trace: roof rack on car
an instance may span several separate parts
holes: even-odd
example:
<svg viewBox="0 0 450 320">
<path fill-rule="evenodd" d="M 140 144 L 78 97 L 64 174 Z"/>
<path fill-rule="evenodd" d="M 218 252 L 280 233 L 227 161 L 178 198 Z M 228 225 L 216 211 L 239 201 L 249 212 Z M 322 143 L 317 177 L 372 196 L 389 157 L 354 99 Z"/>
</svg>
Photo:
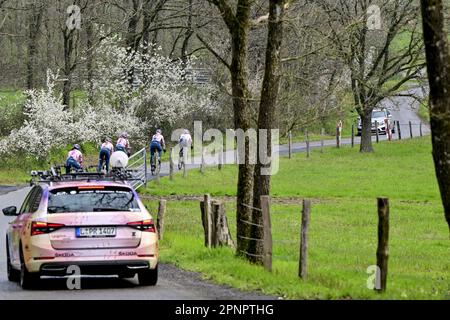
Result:
<svg viewBox="0 0 450 320">
<path fill-rule="evenodd" d="M 55 182 L 70 181 L 105 181 L 124 182 L 141 180 L 133 176 L 133 170 L 129 170 L 121 168 L 113 168 L 110 173 L 96 172 L 77 172 L 67 173 L 63 174 L 61 169 L 65 166 L 53 166 L 48 170 L 35 170 L 31 171 L 31 175 L 30 186 L 36 185 L 40 183 L 46 183 L 51 184 Z"/>
</svg>

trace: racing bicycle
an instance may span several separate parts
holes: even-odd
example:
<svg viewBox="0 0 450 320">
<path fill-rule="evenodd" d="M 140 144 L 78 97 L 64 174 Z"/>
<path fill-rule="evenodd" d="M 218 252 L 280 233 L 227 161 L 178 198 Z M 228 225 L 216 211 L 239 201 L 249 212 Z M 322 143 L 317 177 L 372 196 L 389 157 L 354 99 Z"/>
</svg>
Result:
<svg viewBox="0 0 450 320">
<path fill-rule="evenodd" d="M 155 151 L 151 165 L 151 173 L 153 176 L 158 175 L 159 175 L 160 171 L 161 161 L 158 151 Z"/>
</svg>

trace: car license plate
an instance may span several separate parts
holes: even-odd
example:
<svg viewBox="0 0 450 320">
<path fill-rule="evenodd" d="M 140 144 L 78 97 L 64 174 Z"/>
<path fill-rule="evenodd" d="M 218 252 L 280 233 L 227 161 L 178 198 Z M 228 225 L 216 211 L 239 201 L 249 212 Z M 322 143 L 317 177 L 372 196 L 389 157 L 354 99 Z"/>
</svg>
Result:
<svg viewBox="0 0 450 320">
<path fill-rule="evenodd" d="M 115 237 L 116 235 L 116 227 L 78 227 L 76 230 L 76 236 L 79 238 L 85 238 L 104 237 Z"/>
</svg>

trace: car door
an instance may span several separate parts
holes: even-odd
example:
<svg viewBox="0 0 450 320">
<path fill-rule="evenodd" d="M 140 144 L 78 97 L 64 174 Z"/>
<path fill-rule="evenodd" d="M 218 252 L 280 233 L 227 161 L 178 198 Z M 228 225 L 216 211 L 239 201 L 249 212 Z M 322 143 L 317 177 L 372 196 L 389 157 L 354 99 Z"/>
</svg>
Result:
<svg viewBox="0 0 450 320">
<path fill-rule="evenodd" d="M 36 201 L 41 197 L 42 193 L 41 188 L 36 186 L 29 193 L 24 201 L 17 217 L 11 224 L 12 233 L 10 239 L 12 240 L 10 244 L 12 248 L 11 256 L 13 263 L 18 264 L 20 260 L 20 245 L 21 235 L 26 226 L 27 221 L 35 208 L 37 209 L 35 205 Z"/>
</svg>

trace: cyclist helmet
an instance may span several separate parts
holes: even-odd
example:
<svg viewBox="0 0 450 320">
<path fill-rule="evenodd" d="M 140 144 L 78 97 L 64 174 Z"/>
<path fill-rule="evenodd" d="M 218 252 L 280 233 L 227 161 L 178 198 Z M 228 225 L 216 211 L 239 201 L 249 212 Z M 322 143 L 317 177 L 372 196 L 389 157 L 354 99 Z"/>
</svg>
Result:
<svg viewBox="0 0 450 320">
<path fill-rule="evenodd" d="M 112 139 L 110 137 L 106 137 L 105 140 L 107 142 L 112 142 Z"/>
<path fill-rule="evenodd" d="M 127 139 L 128 137 L 128 136 L 127 132 L 122 132 L 124 133 L 121 133 L 120 137 Z"/>
<path fill-rule="evenodd" d="M 73 146 L 73 150 L 74 149 L 80 150 L 81 148 L 79 144 L 74 144 Z"/>
<path fill-rule="evenodd" d="M 162 132 L 162 130 L 161 129 L 157 129 L 156 132 L 157 133 L 161 134 Z"/>
</svg>

